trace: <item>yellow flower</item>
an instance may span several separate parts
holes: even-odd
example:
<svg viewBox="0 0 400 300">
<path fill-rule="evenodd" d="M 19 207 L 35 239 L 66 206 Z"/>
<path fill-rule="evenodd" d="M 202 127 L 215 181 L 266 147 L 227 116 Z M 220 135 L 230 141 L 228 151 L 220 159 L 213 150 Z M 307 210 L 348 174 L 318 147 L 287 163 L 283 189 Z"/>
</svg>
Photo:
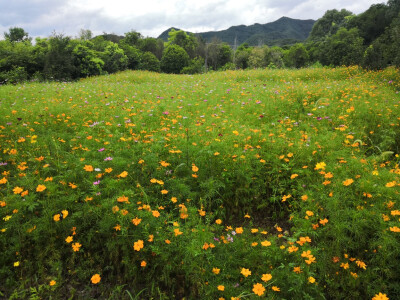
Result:
<svg viewBox="0 0 400 300">
<path fill-rule="evenodd" d="M 60 214 L 57 214 L 53 216 L 53 220 L 56 222 L 60 221 Z"/>
<path fill-rule="evenodd" d="M 265 290 L 264 286 L 260 283 L 258 283 L 253 285 L 253 289 L 252 290 L 256 295 L 261 296 L 264 294 Z"/>
<path fill-rule="evenodd" d="M 161 192 L 162 195 L 163 193 L 163 195 L 168 193 L 168 190 L 163 189 Z"/>
<path fill-rule="evenodd" d="M 212 272 L 217 275 L 220 273 L 220 269 L 218 268 L 214 268 L 213 267 Z"/>
<path fill-rule="evenodd" d="M 222 221 L 221 219 L 217 219 L 216 221 L 215 219 L 215 223 L 219 225 L 223 222 Z"/>
<path fill-rule="evenodd" d="M 14 267 L 19 267 L 20 266 L 20 262 L 19 261 L 15 261 L 17 262 L 14 262 L 13 266 L 14 264 Z"/>
<path fill-rule="evenodd" d="M 199 168 L 194 164 L 192 164 L 192 171 L 194 172 L 198 172 Z"/>
<path fill-rule="evenodd" d="M 325 170 L 326 164 L 324 162 L 320 162 L 316 164 L 315 169 L 315 170 L 319 170 L 320 169 Z"/>
<path fill-rule="evenodd" d="M 100 282 L 101 280 L 101 278 L 99 274 L 94 274 L 91 278 L 91 282 L 94 284 L 96 284 Z"/>
<path fill-rule="evenodd" d="M 72 236 L 68 236 L 65 240 L 67 243 L 71 243 L 73 241 L 73 237 Z"/>
<path fill-rule="evenodd" d="M 7 183 L 8 180 L 4 177 L 1 179 L 0 180 L 0 184 L 4 184 Z"/>
<path fill-rule="evenodd" d="M 315 282 L 315 278 L 311 276 L 308 278 L 308 282 L 312 284 L 313 283 Z"/>
<path fill-rule="evenodd" d="M 49 283 L 50 286 L 52 286 L 56 285 L 56 281 L 55 280 L 51 280 Z"/>
<path fill-rule="evenodd" d="M 220 291 L 224 291 L 225 287 L 222 285 L 218 285 L 217 289 Z"/>
<path fill-rule="evenodd" d="M 298 177 L 298 174 L 292 174 L 291 177 L 291 179 L 296 179 L 294 178 Z"/>
<path fill-rule="evenodd" d="M 242 267 L 241 274 L 246 277 L 247 277 L 251 275 L 251 271 L 249 269 L 243 268 Z"/>
<path fill-rule="evenodd" d="M 270 274 L 263 274 L 261 278 L 263 280 L 261 281 L 267 282 L 272 279 L 272 275 Z"/>
<path fill-rule="evenodd" d="M 152 212 L 153 216 L 157 218 L 161 215 L 160 214 L 159 211 L 155 210 L 153 211 Z"/>
</svg>

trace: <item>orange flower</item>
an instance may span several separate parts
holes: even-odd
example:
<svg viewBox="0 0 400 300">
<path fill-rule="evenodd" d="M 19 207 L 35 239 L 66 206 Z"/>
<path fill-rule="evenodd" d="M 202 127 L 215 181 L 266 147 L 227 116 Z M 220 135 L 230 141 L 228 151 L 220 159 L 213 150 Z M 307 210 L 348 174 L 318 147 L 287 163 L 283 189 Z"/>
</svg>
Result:
<svg viewBox="0 0 400 300">
<path fill-rule="evenodd" d="M 380 291 L 378 295 L 377 293 L 372 299 L 373 300 L 389 300 L 389 299 L 386 294 L 382 294 Z"/>
<path fill-rule="evenodd" d="M 272 286 L 272 290 L 275 291 L 279 292 L 280 290 L 280 288 L 276 286 Z"/>
<path fill-rule="evenodd" d="M 125 196 L 121 196 L 117 198 L 117 201 L 121 203 L 129 203 L 129 198 Z"/>
<path fill-rule="evenodd" d="M 217 275 L 220 273 L 220 269 L 218 268 L 214 268 L 213 267 L 212 272 Z"/>
<path fill-rule="evenodd" d="M 94 169 L 93 168 L 91 165 L 85 165 L 84 168 L 85 171 L 89 172 L 93 172 Z"/>
<path fill-rule="evenodd" d="M 57 214 L 53 216 L 53 220 L 56 222 L 60 221 L 60 214 Z"/>
<path fill-rule="evenodd" d="M 163 195 L 168 193 L 168 190 L 163 189 L 161 192 L 162 195 L 163 193 Z"/>
<path fill-rule="evenodd" d="M 237 234 L 242 234 L 243 232 L 243 228 L 241 227 L 237 227 L 235 230 Z"/>
<path fill-rule="evenodd" d="M 136 217 L 134 218 L 136 219 L 132 219 L 132 223 L 136 226 L 138 226 L 141 222 L 143 220 Z"/>
<path fill-rule="evenodd" d="M 222 223 L 222 220 L 220 219 L 218 219 L 214 222 L 219 225 Z"/>
<path fill-rule="evenodd" d="M 122 173 L 117 176 L 123 178 L 127 177 L 128 173 L 127 171 L 123 171 Z"/>
<path fill-rule="evenodd" d="M 105 171 L 107 173 L 111 173 L 113 169 L 111 168 L 106 168 Z"/>
<path fill-rule="evenodd" d="M 243 268 L 242 267 L 241 274 L 246 277 L 247 277 L 251 275 L 251 271 L 249 269 Z"/>
<path fill-rule="evenodd" d="M 194 172 L 198 172 L 199 168 L 194 164 L 192 164 L 192 171 Z"/>
<path fill-rule="evenodd" d="M 260 283 L 258 283 L 253 285 L 253 289 L 252 290 L 256 295 L 261 296 L 264 294 L 265 290 L 264 286 Z"/>
<path fill-rule="evenodd" d="M 73 237 L 72 236 L 68 236 L 65 240 L 67 243 L 71 243 L 73 241 Z"/>
<path fill-rule="evenodd" d="M 272 275 L 270 274 L 263 274 L 261 278 L 263 280 L 261 281 L 267 282 L 272 279 Z"/>
<path fill-rule="evenodd" d="M 4 184 L 7 183 L 8 180 L 4 177 L 1 179 L 0 180 L 0 184 Z"/>
<path fill-rule="evenodd" d="M 385 186 L 390 188 L 391 187 L 395 186 L 396 185 L 396 181 L 391 181 L 393 182 L 388 182 Z"/>
<path fill-rule="evenodd" d="M 19 193 L 23 192 L 23 188 L 21 188 L 17 186 L 17 188 L 16 186 L 13 190 L 14 194 L 21 194 Z"/>
<path fill-rule="evenodd" d="M 153 210 L 152 213 L 153 216 L 157 218 L 161 215 L 160 214 L 159 211 L 155 210 Z"/>
<path fill-rule="evenodd" d="M 345 179 L 347 180 L 343 181 L 343 185 L 346 186 L 352 185 L 351 184 L 355 181 L 352 179 Z"/>
<path fill-rule="evenodd" d="M 218 285 L 217 289 L 220 291 L 224 291 L 225 287 L 222 285 Z"/>
<path fill-rule="evenodd" d="M 147 263 L 146 261 L 142 261 L 141 263 L 141 267 L 146 267 Z"/>
<path fill-rule="evenodd" d="M 174 231 L 175 236 L 177 236 L 182 234 L 184 233 L 180 231 L 179 228 L 175 228 Z"/>
<path fill-rule="evenodd" d="M 51 280 L 49 283 L 50 286 L 52 286 L 56 285 L 56 281 L 55 280 Z"/>
<path fill-rule="evenodd" d="M 72 246 L 74 252 L 78 252 L 79 251 L 81 246 L 82 246 L 80 243 L 76 242 L 77 243 L 73 243 Z"/>
<path fill-rule="evenodd" d="M 144 247 L 144 245 L 143 240 L 139 240 L 136 242 L 134 242 L 134 247 L 133 245 L 134 250 L 139 251 Z"/>
<path fill-rule="evenodd" d="M 101 278 L 99 274 L 94 274 L 91 278 L 91 282 L 94 284 L 96 284 L 100 282 L 101 280 Z"/>
<path fill-rule="evenodd" d="M 265 247 L 271 246 L 271 242 L 267 240 L 266 240 L 262 242 L 261 241 L 261 245 Z"/>
</svg>

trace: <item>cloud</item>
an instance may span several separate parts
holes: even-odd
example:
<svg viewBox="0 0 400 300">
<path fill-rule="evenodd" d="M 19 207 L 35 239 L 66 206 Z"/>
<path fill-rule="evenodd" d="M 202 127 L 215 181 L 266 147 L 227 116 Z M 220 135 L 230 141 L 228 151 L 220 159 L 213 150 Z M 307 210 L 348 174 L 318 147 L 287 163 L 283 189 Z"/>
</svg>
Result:
<svg viewBox="0 0 400 300">
<path fill-rule="evenodd" d="M 140 32 L 144 35 L 156 37 L 163 31 L 172 26 L 194 32 L 198 32 L 227 29 L 231 26 L 244 24 L 249 25 L 256 23 L 262 24 L 274 21 L 283 16 L 300 19 L 318 19 L 329 9 L 340 9 L 345 8 L 355 13 L 359 13 L 366 10 L 371 4 L 380 2 L 375 0 L 354 1 L 338 0 L 333 4 L 330 0 L 237 0 L 172 0 L 168 1 L 158 0 L 133 1 L 115 0 L 2 0 L 0 7 L 0 30 L 7 31 L 11 27 L 22 27 L 32 36 L 49 36 L 54 31 L 73 36 L 77 34 L 81 28 L 90 29 L 96 35 L 104 32 L 122 34 L 133 29 Z"/>
</svg>

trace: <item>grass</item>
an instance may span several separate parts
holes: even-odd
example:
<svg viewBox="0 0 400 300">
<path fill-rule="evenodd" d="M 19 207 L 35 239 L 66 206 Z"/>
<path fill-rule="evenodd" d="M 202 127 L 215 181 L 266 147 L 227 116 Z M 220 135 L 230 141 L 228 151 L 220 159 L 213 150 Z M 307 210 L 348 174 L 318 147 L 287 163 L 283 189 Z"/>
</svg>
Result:
<svg viewBox="0 0 400 300">
<path fill-rule="evenodd" d="M 12 299 L 199 299 L 258 299 L 370 299 L 381 293 L 392 299 L 400 293 L 400 277 L 397 266 L 400 260 L 399 215 L 400 76 L 398 70 L 391 68 L 378 72 L 368 72 L 356 67 L 328 69 L 229 71 L 189 76 L 160 74 L 145 72 L 124 72 L 109 76 L 95 77 L 72 83 L 28 83 L 21 85 L 0 87 L 0 270 L 0 296 Z"/>
</svg>

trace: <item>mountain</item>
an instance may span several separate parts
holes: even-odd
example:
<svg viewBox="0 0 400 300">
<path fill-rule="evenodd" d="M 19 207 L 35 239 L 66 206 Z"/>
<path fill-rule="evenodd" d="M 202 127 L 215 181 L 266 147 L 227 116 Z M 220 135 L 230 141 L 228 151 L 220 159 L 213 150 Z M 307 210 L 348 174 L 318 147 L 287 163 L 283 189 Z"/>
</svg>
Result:
<svg viewBox="0 0 400 300">
<path fill-rule="evenodd" d="M 217 38 L 233 46 L 236 38 L 236 46 L 246 42 L 252 46 L 266 44 L 270 46 L 276 45 L 281 46 L 303 41 L 307 38 L 315 22 L 314 20 L 303 20 L 293 19 L 286 17 L 282 17 L 274 22 L 263 24 L 258 23 L 247 26 L 245 25 L 233 26 L 225 30 L 195 33 L 209 42 L 214 38 Z M 169 31 L 173 29 L 178 30 L 180 29 L 172 27 L 162 33 L 158 38 L 167 41 Z"/>
</svg>

